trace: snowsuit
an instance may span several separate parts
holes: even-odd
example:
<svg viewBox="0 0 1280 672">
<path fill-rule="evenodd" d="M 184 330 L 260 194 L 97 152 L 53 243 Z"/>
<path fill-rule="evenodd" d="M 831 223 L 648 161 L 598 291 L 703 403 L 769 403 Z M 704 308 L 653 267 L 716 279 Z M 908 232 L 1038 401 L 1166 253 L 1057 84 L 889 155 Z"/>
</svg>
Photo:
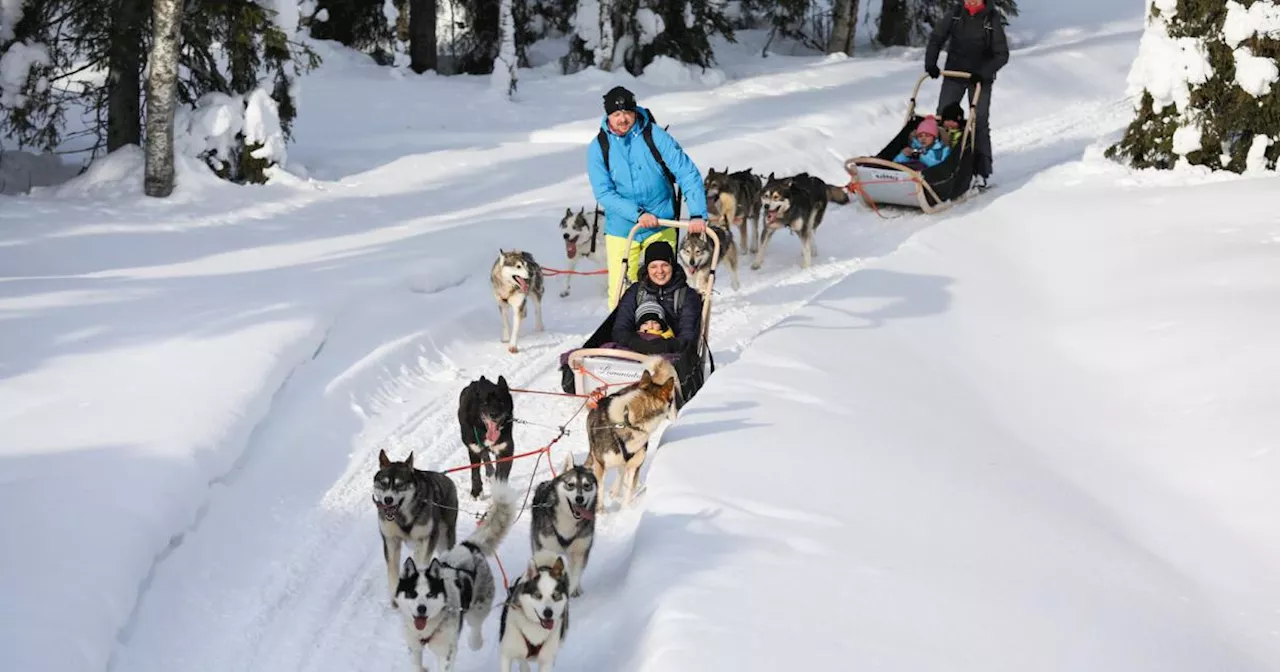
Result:
<svg viewBox="0 0 1280 672">
<path fill-rule="evenodd" d="M 969 72 L 973 78 L 967 82 L 948 77 L 942 82 L 938 106 L 939 110 L 962 100 L 966 91 L 972 103 L 976 83 L 982 83 L 981 96 L 976 105 L 975 174 L 988 178 L 992 172 L 993 164 L 989 125 L 989 113 L 993 84 L 997 73 L 1009 60 L 1008 44 L 1000 14 L 989 3 L 972 16 L 962 3 L 958 3 L 943 18 L 931 34 L 926 51 L 925 69 L 932 76 L 937 76 L 937 62 L 944 43 L 948 53 L 945 69 Z"/>
<path fill-rule="evenodd" d="M 687 277 L 682 267 L 677 264 L 672 266 L 672 276 L 666 285 L 660 287 L 653 284 L 648 278 L 647 265 L 641 267 L 637 282 L 629 286 L 619 299 L 612 335 L 615 342 L 637 352 L 645 354 L 676 353 L 687 352 L 689 347 L 697 342 L 703 307 L 702 297 L 687 284 Z M 650 300 L 657 301 L 661 306 L 674 332 L 674 338 L 650 340 L 637 332 L 637 307 Z M 677 292 L 682 294 L 678 312 L 675 305 Z"/>
<path fill-rule="evenodd" d="M 926 149 L 917 138 L 912 137 L 908 145 L 919 153 L 914 157 L 908 157 L 905 153 L 900 151 L 894 158 L 894 162 L 906 165 L 916 162 L 925 167 L 933 167 L 943 162 L 950 154 L 951 148 L 942 142 L 940 138 L 935 139 L 932 145 Z"/>
<path fill-rule="evenodd" d="M 606 214 L 605 235 L 608 275 L 609 309 L 616 307 L 627 236 L 642 213 L 650 213 L 661 219 L 677 219 L 674 202 L 674 190 L 643 136 L 646 127 L 651 127 L 653 144 L 680 186 L 691 218 L 706 219 L 706 198 L 701 173 L 676 140 L 652 121 L 647 108 L 636 106 L 636 124 L 622 137 L 609 130 L 607 114 L 602 117 L 601 124 L 609 145 L 609 165 L 607 169 L 597 138 L 593 136 L 587 151 L 588 175 L 596 199 Z M 640 257 L 646 247 L 657 240 L 666 240 L 674 249 L 678 247 L 677 229 L 669 227 L 638 230 L 630 255 L 628 277 L 632 282 L 636 281 Z"/>
</svg>

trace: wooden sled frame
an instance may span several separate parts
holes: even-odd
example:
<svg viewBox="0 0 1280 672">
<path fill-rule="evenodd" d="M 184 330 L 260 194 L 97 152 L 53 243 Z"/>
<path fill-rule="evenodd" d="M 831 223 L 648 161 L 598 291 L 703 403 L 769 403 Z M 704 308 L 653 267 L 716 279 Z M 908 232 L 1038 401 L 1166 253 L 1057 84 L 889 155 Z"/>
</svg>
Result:
<svg viewBox="0 0 1280 672">
<path fill-rule="evenodd" d="M 876 156 L 861 156 L 845 160 L 845 168 L 851 178 L 850 191 L 858 194 L 864 205 L 878 211 L 879 206 L 861 189 L 858 171 L 859 167 L 888 169 L 906 175 L 915 185 L 915 193 L 918 207 L 927 214 L 938 214 L 968 200 L 973 194 L 972 189 L 968 189 L 957 198 L 943 200 L 920 171 L 889 160 L 882 159 Z M 975 151 L 975 146 L 977 106 L 982 94 L 982 84 L 975 85 L 959 147 L 961 151 Z M 920 88 L 929 75 L 925 73 L 919 77 L 913 89 L 903 123 L 904 127 L 911 122 L 916 115 L 916 105 Z M 940 76 L 968 80 L 973 76 L 965 71 L 943 70 Z M 931 197 L 935 203 L 929 203 Z"/>
</svg>

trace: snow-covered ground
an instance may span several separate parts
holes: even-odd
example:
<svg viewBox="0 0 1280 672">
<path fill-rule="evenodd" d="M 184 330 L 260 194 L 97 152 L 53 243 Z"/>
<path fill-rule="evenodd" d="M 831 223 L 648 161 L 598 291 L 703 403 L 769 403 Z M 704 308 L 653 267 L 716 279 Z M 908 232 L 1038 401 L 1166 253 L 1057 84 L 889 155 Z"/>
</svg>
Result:
<svg viewBox="0 0 1280 672">
<path fill-rule="evenodd" d="M 819 264 L 801 272 L 796 238 L 776 236 L 762 271 L 743 269 L 737 293 L 722 272 L 711 332 L 719 370 L 662 439 L 636 508 L 606 516 L 562 657 L 563 669 L 739 669 L 836 661 L 868 669 L 1259 670 L 1280 668 L 1276 427 L 1276 302 L 1280 297 L 1280 224 L 1271 205 L 1275 176 L 1239 180 L 1130 173 L 1095 157 L 1132 114 L 1124 83 L 1141 34 L 1141 8 L 1097 2 L 1028 4 L 1009 32 L 1017 50 L 993 91 L 997 190 L 942 217 L 880 220 L 859 206 L 832 206 L 818 238 Z M 524 333 L 520 355 L 506 354 L 485 276 L 499 248 L 524 247 L 550 268 L 566 266 L 555 225 L 564 209 L 593 205 L 584 170 L 604 91 L 621 81 L 660 116 L 699 165 L 782 173 L 806 170 L 843 184 L 842 158 L 877 150 L 897 128 L 920 65 L 920 49 L 849 58 L 758 56 L 760 40 L 722 50 L 722 70 L 707 74 L 658 65 L 640 78 L 591 71 L 568 77 L 522 70 L 518 103 L 495 102 L 484 78 L 412 76 L 328 48 L 324 67 L 303 82 L 290 175 L 262 188 L 228 186 L 187 166 L 173 199 L 141 198 L 141 154 L 125 152 L 60 187 L 0 201 L 0 428 L 0 649 L 10 670 L 383 670 L 405 664 L 397 617 L 386 608 L 381 552 L 367 490 L 380 448 L 437 470 L 466 462 L 456 434 L 456 393 L 471 379 L 502 374 L 519 387 L 558 389 L 557 354 L 581 342 L 605 315 L 601 278 L 577 278 L 571 298 L 559 299 L 560 277 L 549 280 L 545 333 Z M 577 401 L 517 395 L 517 448 L 542 446 Z M 508 572 L 529 558 L 523 521 L 499 551 Z M 496 615 L 481 652 L 462 651 L 459 669 L 493 669 Z M 556 445 L 555 459 L 586 450 L 580 430 Z M 528 484 L 534 464 L 515 466 L 513 483 Z"/>
</svg>

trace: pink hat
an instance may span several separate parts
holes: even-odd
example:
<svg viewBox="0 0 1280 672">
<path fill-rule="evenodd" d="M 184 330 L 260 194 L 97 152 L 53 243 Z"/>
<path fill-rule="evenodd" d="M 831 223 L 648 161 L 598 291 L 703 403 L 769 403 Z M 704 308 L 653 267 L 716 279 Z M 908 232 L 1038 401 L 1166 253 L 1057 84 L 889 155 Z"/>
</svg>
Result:
<svg viewBox="0 0 1280 672">
<path fill-rule="evenodd" d="M 937 121 L 933 115 L 929 115 L 922 120 L 916 129 L 916 133 L 928 133 L 936 137 L 939 135 L 939 131 Z"/>
</svg>

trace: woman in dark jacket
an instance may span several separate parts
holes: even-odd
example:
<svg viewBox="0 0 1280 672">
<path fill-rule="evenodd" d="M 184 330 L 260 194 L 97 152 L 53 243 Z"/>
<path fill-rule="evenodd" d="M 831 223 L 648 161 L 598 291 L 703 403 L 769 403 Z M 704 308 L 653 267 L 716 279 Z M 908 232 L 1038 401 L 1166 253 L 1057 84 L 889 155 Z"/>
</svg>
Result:
<svg viewBox="0 0 1280 672">
<path fill-rule="evenodd" d="M 687 352 L 697 342 L 703 305 L 701 295 L 688 285 L 685 272 L 675 261 L 674 251 L 669 243 L 660 240 L 648 246 L 643 257 L 643 266 L 638 270 L 637 281 L 628 287 L 619 301 L 613 329 L 613 338 L 615 342 L 637 352 L 651 354 Z M 638 332 L 637 311 L 650 301 L 656 301 L 661 307 L 667 322 L 674 332 L 674 338 L 650 340 L 643 338 Z"/>
</svg>

